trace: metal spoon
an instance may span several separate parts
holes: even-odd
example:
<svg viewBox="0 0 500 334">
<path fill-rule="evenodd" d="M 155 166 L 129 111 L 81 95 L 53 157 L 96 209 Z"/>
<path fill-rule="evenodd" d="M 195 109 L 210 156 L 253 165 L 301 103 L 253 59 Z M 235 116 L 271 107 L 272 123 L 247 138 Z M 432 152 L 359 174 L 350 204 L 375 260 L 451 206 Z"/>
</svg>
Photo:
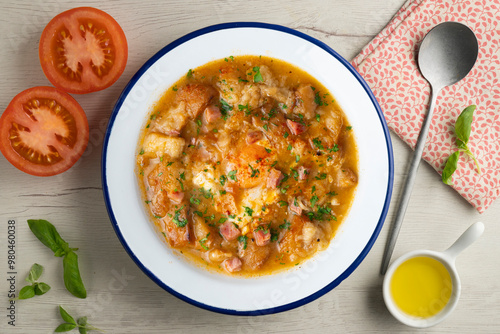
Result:
<svg viewBox="0 0 500 334">
<path fill-rule="evenodd" d="M 385 249 L 381 270 L 383 276 L 386 271 L 402 224 L 424 148 L 437 96 L 444 87 L 452 85 L 464 78 L 472 68 L 477 58 L 478 52 L 478 42 L 472 30 L 465 25 L 457 22 L 444 22 L 434 27 L 425 37 L 420 46 L 418 57 L 419 70 L 429 83 L 431 87 L 431 97 L 428 112 L 421 129 L 406 181 L 390 236 Z"/>
</svg>

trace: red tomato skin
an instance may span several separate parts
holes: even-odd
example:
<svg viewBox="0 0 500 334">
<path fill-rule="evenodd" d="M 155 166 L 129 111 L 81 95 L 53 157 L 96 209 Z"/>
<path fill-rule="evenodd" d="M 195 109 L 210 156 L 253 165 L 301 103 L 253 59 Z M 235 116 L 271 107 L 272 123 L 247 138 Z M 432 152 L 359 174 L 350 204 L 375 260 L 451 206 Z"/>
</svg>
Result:
<svg viewBox="0 0 500 334">
<path fill-rule="evenodd" d="M 123 72 L 126 66 L 128 58 L 128 46 L 125 34 L 121 27 L 112 16 L 101 10 L 91 7 L 77 7 L 61 13 L 55 16 L 47 25 L 44 29 L 41 36 L 39 46 L 39 59 L 44 73 L 48 80 L 56 87 L 66 92 L 74 94 L 85 94 L 102 90 L 107 88 L 116 82 Z M 115 51 L 115 55 L 116 61 L 111 72 L 101 80 L 96 79 L 91 81 L 87 80 L 80 83 L 65 78 L 61 73 L 56 70 L 57 62 L 57 55 L 53 45 L 53 39 L 57 36 L 59 28 L 65 23 L 71 22 L 80 18 L 90 18 L 106 25 L 107 30 L 112 34 Z M 90 66 L 86 64 L 83 66 Z"/>
<path fill-rule="evenodd" d="M 89 138 L 89 128 L 87 119 L 84 111 L 75 99 L 65 92 L 53 87 L 43 86 L 38 86 L 22 91 L 13 98 L 0 118 L 0 151 L 11 164 L 18 169 L 30 175 L 45 177 L 59 174 L 67 170 L 75 164 L 80 158 L 84 152 L 88 144 Z M 76 142 L 71 150 L 70 156 L 64 156 L 64 160 L 52 165 L 42 165 L 34 163 L 26 159 L 15 151 L 12 146 L 9 136 L 9 131 L 14 121 L 29 125 L 29 121 L 27 117 L 23 115 L 23 104 L 33 98 L 46 98 L 55 100 L 70 112 L 71 116 L 74 118 L 77 130 Z"/>
</svg>

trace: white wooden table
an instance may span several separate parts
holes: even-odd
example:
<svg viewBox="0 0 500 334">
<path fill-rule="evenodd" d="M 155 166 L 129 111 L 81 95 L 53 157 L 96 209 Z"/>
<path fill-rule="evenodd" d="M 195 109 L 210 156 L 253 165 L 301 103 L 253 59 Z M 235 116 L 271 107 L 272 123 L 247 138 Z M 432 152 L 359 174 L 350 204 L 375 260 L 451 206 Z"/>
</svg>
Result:
<svg viewBox="0 0 500 334">
<path fill-rule="evenodd" d="M 129 61 L 124 74 L 111 88 L 96 93 L 75 97 L 86 111 L 91 131 L 88 149 L 78 165 L 59 176 L 44 178 L 34 177 L 20 172 L 0 156 L 0 333 L 51 333 L 61 321 L 56 305 L 62 305 L 71 313 L 79 316 L 88 315 L 90 323 L 110 333 L 322 333 L 326 332 L 353 333 L 402 333 L 418 331 L 400 324 L 388 313 L 383 301 L 379 269 L 384 248 L 410 155 L 410 149 L 392 134 L 395 162 L 395 184 L 392 203 L 385 226 L 370 253 L 354 273 L 336 288 L 314 302 L 288 312 L 258 317 L 245 317 L 221 315 L 191 306 L 167 293 L 150 280 L 133 262 L 123 249 L 112 228 L 103 201 L 100 172 L 101 149 L 106 125 L 115 101 L 128 81 L 144 62 L 163 46 L 189 32 L 212 24 L 235 21 L 256 21 L 280 24 L 308 34 L 326 43 L 350 61 L 384 26 L 406 0 L 373 1 L 369 0 L 346 0 L 326 1 L 311 0 L 247 1 L 172 0 L 168 1 L 92 1 L 84 4 L 100 8 L 111 14 L 123 27 L 129 42 Z M 441 182 L 438 174 L 424 162 L 421 166 L 394 257 L 415 249 L 445 250 L 472 222 L 483 221 L 486 227 L 485 235 L 458 258 L 457 265 L 463 284 L 462 296 L 456 311 L 441 324 L 423 332 L 450 333 L 500 333 L 500 201 L 495 203 L 481 216 L 460 196 Z M 58 0 L 42 1 L 2 0 L 0 8 L 0 98 L 1 112 L 17 93 L 29 87 L 50 84 L 43 74 L 38 59 L 38 41 L 44 27 L 53 16 L 67 9 L 82 6 L 83 2 Z M 43 218 L 55 224 L 63 237 L 74 247 L 79 247 L 80 265 L 88 293 L 87 299 L 80 300 L 67 293 L 62 282 L 62 263 L 29 232 L 26 219 Z M 45 266 L 46 271 L 41 278 L 53 287 L 47 295 L 15 303 L 15 327 L 8 324 L 9 306 L 7 295 L 10 288 L 7 261 L 8 219 L 16 220 L 16 289 L 20 289 L 31 265 L 36 262 Z"/>
</svg>

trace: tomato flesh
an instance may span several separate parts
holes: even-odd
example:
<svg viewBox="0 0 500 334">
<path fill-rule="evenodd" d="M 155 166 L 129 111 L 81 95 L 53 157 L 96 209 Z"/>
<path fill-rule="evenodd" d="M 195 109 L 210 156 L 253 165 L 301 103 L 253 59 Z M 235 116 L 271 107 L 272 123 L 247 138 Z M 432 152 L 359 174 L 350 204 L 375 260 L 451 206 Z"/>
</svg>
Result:
<svg viewBox="0 0 500 334">
<path fill-rule="evenodd" d="M 95 8 L 81 7 L 64 12 L 53 18 L 45 28 L 42 34 L 39 47 L 39 56 L 43 71 L 51 83 L 58 88 L 71 93 L 82 94 L 105 89 L 114 83 L 124 71 L 128 56 L 128 48 L 126 38 L 119 24 L 108 14 Z"/>
<path fill-rule="evenodd" d="M 51 87 L 35 87 L 22 92 L 14 98 L 0 118 L 0 150 L 7 159 L 17 168 L 29 174 L 40 176 L 48 176 L 61 173 L 71 167 L 82 155 L 88 143 L 89 134 L 88 123 L 84 111 L 74 99 L 66 93 Z"/>
</svg>

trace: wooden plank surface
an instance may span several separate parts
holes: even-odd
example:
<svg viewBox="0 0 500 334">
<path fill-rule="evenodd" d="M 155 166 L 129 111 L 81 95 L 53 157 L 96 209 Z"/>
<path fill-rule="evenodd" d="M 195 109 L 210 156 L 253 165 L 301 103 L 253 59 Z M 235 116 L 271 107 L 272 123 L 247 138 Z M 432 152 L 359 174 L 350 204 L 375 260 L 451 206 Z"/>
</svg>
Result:
<svg viewBox="0 0 500 334">
<path fill-rule="evenodd" d="M 393 199 L 386 224 L 372 250 L 356 271 L 336 288 L 322 297 L 302 307 L 278 314 L 256 317 L 227 316 L 206 311 L 190 305 L 165 292 L 140 271 L 123 249 L 112 228 L 103 201 L 100 171 L 101 148 L 107 122 L 115 102 L 127 82 L 146 60 L 162 47 L 189 32 L 212 24 L 236 21 L 256 21 L 280 24 L 308 34 L 326 43 L 347 59 L 351 59 L 383 28 L 405 0 L 372 1 L 368 0 L 304 1 L 290 0 L 268 1 L 170 1 L 89 1 L 85 5 L 97 7 L 111 14 L 123 27 L 129 42 L 129 61 L 125 72 L 115 85 L 101 92 L 75 97 L 86 111 L 90 127 L 90 143 L 85 155 L 76 166 L 57 177 L 38 178 L 20 172 L 0 156 L 0 306 L 0 333 L 50 333 L 61 323 L 56 305 L 64 305 L 72 314 L 89 316 L 89 322 L 109 333 L 330 333 L 406 333 L 421 332 L 400 324 L 387 312 L 382 297 L 382 277 L 378 274 L 384 247 L 408 164 L 410 149 L 392 134 L 395 162 L 395 183 Z M 396 257 L 415 249 L 445 250 L 472 222 L 483 221 L 487 229 L 480 240 L 458 258 L 457 263 L 463 286 L 461 299 L 455 312 L 441 324 L 425 331 L 432 333 L 500 333 L 500 259 L 498 255 L 500 251 L 500 202 L 495 203 L 481 216 L 450 188 L 441 183 L 440 178 L 428 165 L 422 164 L 394 255 Z M 29 87 L 50 84 L 43 74 L 38 59 L 38 43 L 41 32 L 50 19 L 58 13 L 83 4 L 76 1 L 40 1 L 2 0 L 0 15 L 0 103 L 2 111 L 17 93 Z M 76 299 L 66 292 L 61 276 L 62 266 L 61 259 L 54 257 L 29 231 L 26 219 L 42 218 L 52 221 L 66 240 L 74 247 L 79 247 L 80 263 L 89 298 L 83 300 Z M 17 290 L 23 286 L 23 280 L 33 262 L 43 264 L 47 270 L 41 278 L 53 287 L 46 296 L 17 302 L 15 327 L 8 324 L 8 302 L 7 229 L 9 219 L 16 220 L 16 256 Z"/>
</svg>

